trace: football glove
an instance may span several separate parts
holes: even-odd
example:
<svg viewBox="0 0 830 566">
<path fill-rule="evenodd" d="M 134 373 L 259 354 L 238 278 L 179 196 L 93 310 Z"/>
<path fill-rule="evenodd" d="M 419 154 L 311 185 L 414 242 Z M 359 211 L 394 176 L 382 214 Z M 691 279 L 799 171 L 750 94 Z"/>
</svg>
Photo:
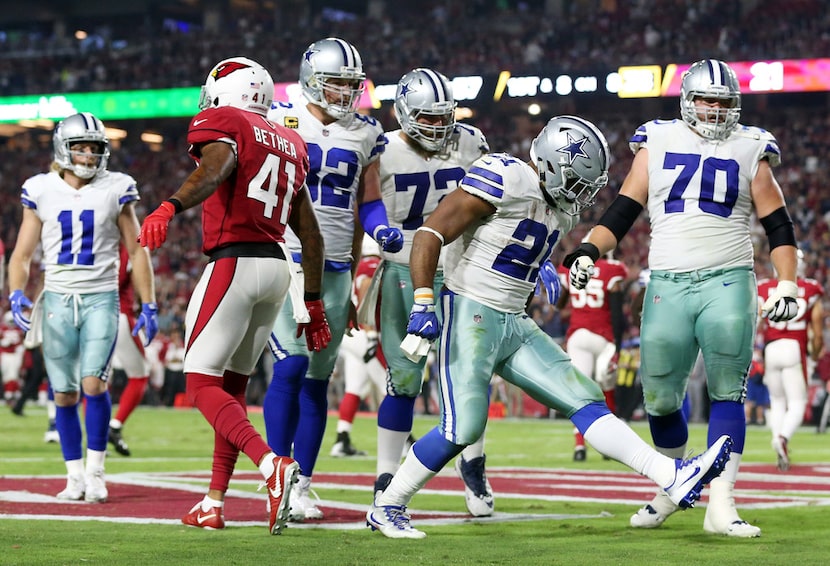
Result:
<svg viewBox="0 0 830 566">
<path fill-rule="evenodd" d="M 329 326 L 326 317 L 325 310 L 321 299 L 310 301 L 305 301 L 305 305 L 308 311 L 310 318 L 310 322 L 298 324 L 296 337 L 298 338 L 305 332 L 307 346 L 310 351 L 318 352 L 327 347 L 332 338 Z"/>
<path fill-rule="evenodd" d="M 587 285 L 594 273 L 594 263 L 589 256 L 579 256 L 570 267 L 569 278 L 570 285 L 579 290 L 584 289 Z"/>
<path fill-rule="evenodd" d="M 410 312 L 409 321 L 407 327 L 407 333 L 418 336 L 430 341 L 437 339 L 440 334 L 440 324 L 436 315 L 433 292 L 431 288 L 419 288 L 414 291 L 415 299 L 415 303 Z"/>
<path fill-rule="evenodd" d="M 144 346 L 148 346 L 158 332 L 158 308 L 155 302 L 142 303 L 142 310 L 132 330 L 132 336 L 137 336 L 139 331 L 143 328 L 145 332 L 145 337 Z"/>
<path fill-rule="evenodd" d="M 777 322 L 788 321 L 794 318 L 798 312 L 798 306 L 797 302 L 798 288 L 796 282 L 783 280 L 778 283 L 775 290 L 772 294 L 764 303 L 762 307 L 762 313 L 770 322 Z"/>
<path fill-rule="evenodd" d="M 159 248 L 166 240 L 168 229 L 168 224 L 175 214 L 175 207 L 170 201 L 164 201 L 158 208 L 146 217 L 140 229 L 139 242 L 142 247 L 148 247 L 151 251 Z"/>
<path fill-rule="evenodd" d="M 393 253 L 399 252 L 402 249 L 404 241 L 404 236 L 401 230 L 397 228 L 384 226 L 379 226 L 375 232 L 375 239 L 381 247 L 383 251 Z"/>
<path fill-rule="evenodd" d="M 31 309 L 33 305 L 31 301 L 26 297 L 22 290 L 19 289 L 12 292 L 9 298 L 11 308 L 13 315 L 13 320 L 18 327 L 25 332 L 29 331 L 32 322 L 24 315 L 24 309 Z"/>
<path fill-rule="evenodd" d="M 550 260 L 546 260 L 540 267 L 539 272 L 539 280 L 544 287 L 548 298 L 548 302 L 552 305 L 556 305 L 561 294 L 561 283 L 556 268 Z M 537 284 L 537 291 L 538 289 L 538 282 Z"/>
</svg>

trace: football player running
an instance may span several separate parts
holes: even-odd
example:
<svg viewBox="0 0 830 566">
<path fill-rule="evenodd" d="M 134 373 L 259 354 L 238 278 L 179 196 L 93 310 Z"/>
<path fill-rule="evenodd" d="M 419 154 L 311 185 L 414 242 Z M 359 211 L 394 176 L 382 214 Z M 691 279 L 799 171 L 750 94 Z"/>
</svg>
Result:
<svg viewBox="0 0 830 566">
<path fill-rule="evenodd" d="M 704 484 L 719 474 L 728 457 L 732 441 L 725 434 L 709 450 L 691 460 L 672 459 L 655 451 L 607 408 L 600 386 L 576 369 L 565 352 L 525 313 L 525 306 L 536 285 L 539 269 L 561 236 L 571 230 L 608 180 L 609 151 L 603 134 L 590 122 L 571 115 L 552 118 L 531 145 L 530 164 L 508 154 L 489 154 L 474 162 L 458 189 L 447 196 L 415 234 L 410 261 L 415 300 L 407 331 L 427 341 L 440 337 L 438 352 L 439 380 L 442 400 L 440 424 L 416 442 L 385 491 L 377 493 L 366 522 L 389 538 L 423 538 L 426 534 L 412 527 L 405 507 L 413 495 L 467 445 L 479 439 L 487 421 L 490 377 L 495 372 L 548 407 L 567 415 L 597 451 L 621 462 L 656 482 L 673 502 L 685 508 L 694 505 Z M 441 249 L 447 243 L 450 247 L 445 265 L 445 287 L 441 293 L 443 324 L 437 318 L 432 287 Z"/>
<path fill-rule="evenodd" d="M 664 454 L 677 457 L 685 453 L 689 430 L 682 409 L 689 376 L 699 351 L 703 357 L 711 406 L 707 441 L 712 444 L 725 434 L 734 440 L 734 448 L 723 475 L 712 482 L 703 527 L 706 532 L 738 537 L 760 537 L 760 528 L 741 519 L 735 507 L 734 487 L 745 441 L 746 426 L 743 406 L 747 373 L 752 358 L 757 308 L 757 293 L 753 264 L 753 246 L 750 233 L 750 216 L 753 206 L 769 240 L 771 259 L 780 278 L 761 310 L 770 322 L 788 321 L 797 315 L 796 244 L 794 229 L 772 167 L 780 163 L 780 151 L 774 136 L 760 128 L 739 124 L 741 95 L 737 76 L 728 65 L 715 59 L 695 62 L 682 77 L 680 104 L 682 120 L 655 120 L 641 125 L 629 141 L 635 159 L 618 195 L 582 244 L 565 258 L 572 286 L 585 287 L 591 276 L 593 261 L 616 247 L 646 205 L 652 230 L 649 263 L 651 275 L 644 302 L 641 326 L 641 371 L 646 410 L 654 444 Z M 632 527 L 656 528 L 679 507 L 661 492 L 630 518 Z"/>
<path fill-rule="evenodd" d="M 387 142 L 381 126 L 375 119 L 356 113 L 364 85 L 365 76 L 360 55 L 353 45 L 339 38 L 327 38 L 313 43 L 305 50 L 300 64 L 299 81 L 305 103 L 277 102 L 269 113 L 269 119 L 280 125 L 294 129 L 308 145 L 310 166 L 307 182 L 325 244 L 325 264 L 321 298 L 329 320 L 332 336 L 330 345 L 321 352 L 311 352 L 303 341 L 296 339 L 296 324 L 290 304 L 279 314 L 269 344 L 275 359 L 273 377 L 264 400 L 264 418 L 269 445 L 278 453 L 293 454 L 300 467 L 299 482 L 291 497 L 291 520 L 319 519 L 324 516 L 309 495 L 311 479 L 324 436 L 327 417 L 329 380 L 336 362 L 338 350 L 347 327 L 357 327 L 355 308 L 351 300 L 351 288 L 364 233 L 355 222 L 355 206 L 364 230 L 386 251 L 400 250 L 404 240 L 400 230 L 390 227 L 381 197 L 379 178 L 379 159 Z M 296 263 L 301 259 L 300 239 L 288 231 L 286 241 Z"/>
<path fill-rule="evenodd" d="M 823 335 L 824 311 L 821 299 L 825 293 L 822 285 L 814 279 L 806 277 L 806 267 L 802 250 L 797 251 L 798 314 L 787 322 L 765 322 L 760 330 L 764 345 L 764 370 L 763 382 L 768 387 L 770 406 L 766 416 L 772 435 L 772 447 L 777 457 L 777 466 L 780 471 L 788 471 L 790 467 L 789 444 L 792 437 L 802 424 L 808 400 L 807 384 L 809 380 L 808 355 L 814 363 L 820 359 L 824 345 Z M 759 300 L 766 301 L 775 291 L 778 282 L 773 279 L 764 279 L 758 283 Z"/>
<path fill-rule="evenodd" d="M 288 518 L 289 496 L 299 468 L 292 458 L 274 453 L 247 418 L 245 395 L 248 379 L 265 347 L 273 323 L 290 289 L 295 312 L 305 311 L 294 331 L 304 336 L 310 351 L 326 348 L 330 335 L 320 295 L 324 246 L 305 183 L 309 163 L 303 140 L 294 132 L 266 120 L 275 89 L 270 74 L 259 63 L 241 56 L 220 61 L 210 72 L 203 87 L 198 113 L 191 121 L 188 132 L 189 153 L 198 165 L 177 191 L 146 218 L 141 228 L 141 244 L 155 250 L 166 241 L 169 223 L 174 215 L 202 203 L 202 251 L 210 258 L 191 297 L 185 317 L 185 351 L 183 363 L 188 399 L 215 429 L 212 473 L 208 494 L 181 519 L 185 525 L 209 529 L 224 529 L 223 502 L 239 453 L 243 452 L 257 465 L 266 483 L 269 533 L 279 535 Z M 288 224 L 302 240 L 304 288 L 294 279 L 284 248 L 284 237 Z"/>
<path fill-rule="evenodd" d="M 456 105 L 449 81 L 444 75 L 427 68 L 417 68 L 402 76 L 396 88 L 395 115 L 402 129 L 387 134 L 389 144 L 381 160 L 380 173 L 383 198 L 392 225 L 403 231 L 405 244 L 399 252 L 382 252 L 384 263 L 381 271 L 379 323 L 382 349 L 388 366 L 387 393 L 378 410 L 377 467 L 376 491 L 383 491 L 398 468 L 412 428 L 415 401 L 420 393 L 427 356 L 413 362 L 399 347 L 406 334 L 406 325 L 414 299 L 409 265 L 412 237 L 444 197 L 455 190 L 474 161 L 490 150 L 480 129 L 455 122 Z M 456 462 L 456 470 L 465 482 L 465 499 L 469 512 L 477 517 L 493 514 L 493 494 L 485 474 L 484 436 L 466 447 Z M 443 284 L 443 269 L 439 266 L 430 287 L 438 295 Z"/>
<path fill-rule="evenodd" d="M 108 499 L 104 466 L 112 406 L 108 388 L 112 355 L 118 331 L 119 307 L 118 293 L 119 241 L 123 241 L 134 270 L 136 288 L 142 302 L 142 311 L 132 333 L 144 328 L 147 344 L 157 333 L 157 310 L 152 267 L 149 254 L 137 244 L 139 225 L 133 206 L 139 198 L 135 180 L 128 175 L 107 170 L 110 151 L 104 124 L 91 113 L 80 113 L 68 117 L 58 124 L 53 134 L 54 160 L 50 172 L 31 177 L 22 184 L 23 219 L 9 264 L 10 303 L 16 325 L 34 335 L 41 333 L 45 367 L 54 393 L 56 408 L 55 422 L 67 471 L 67 487 L 57 495 L 58 499 L 103 502 Z M 30 316 L 25 311 L 34 307 L 25 293 L 33 257 L 38 244 L 42 244 L 45 269 L 44 290 Z M 85 400 L 86 464 L 82 452 L 82 433 L 78 407 L 82 391 Z M 38 308 L 49 315 L 39 316 Z"/>
</svg>

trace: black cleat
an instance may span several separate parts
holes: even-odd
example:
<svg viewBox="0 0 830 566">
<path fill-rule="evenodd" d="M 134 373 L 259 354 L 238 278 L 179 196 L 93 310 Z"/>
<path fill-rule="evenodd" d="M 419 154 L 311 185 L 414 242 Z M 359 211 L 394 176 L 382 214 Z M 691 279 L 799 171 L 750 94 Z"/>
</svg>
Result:
<svg viewBox="0 0 830 566">
<path fill-rule="evenodd" d="M 116 452 L 123 456 L 130 456 L 131 454 L 127 444 L 124 440 L 121 433 L 121 429 L 117 429 L 109 427 L 108 442 L 113 445 Z"/>
</svg>

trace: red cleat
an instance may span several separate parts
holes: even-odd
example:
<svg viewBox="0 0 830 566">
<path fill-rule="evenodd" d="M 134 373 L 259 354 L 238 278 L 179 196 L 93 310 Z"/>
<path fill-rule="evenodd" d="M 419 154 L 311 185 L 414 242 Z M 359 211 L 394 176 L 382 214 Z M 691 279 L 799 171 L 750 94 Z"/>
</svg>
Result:
<svg viewBox="0 0 830 566">
<path fill-rule="evenodd" d="M 200 501 L 191 509 L 189 513 L 182 518 L 182 523 L 189 526 L 207 529 L 208 530 L 215 530 L 224 529 L 225 525 L 222 507 L 213 507 L 207 511 L 202 510 L 202 504 Z"/>
<path fill-rule="evenodd" d="M 292 458 L 277 456 L 273 458 L 274 471 L 266 481 L 265 485 L 268 491 L 268 501 L 267 508 L 269 516 L 269 532 L 274 535 L 280 535 L 289 517 L 289 497 L 292 486 L 296 483 L 299 470 L 299 466 Z"/>
</svg>

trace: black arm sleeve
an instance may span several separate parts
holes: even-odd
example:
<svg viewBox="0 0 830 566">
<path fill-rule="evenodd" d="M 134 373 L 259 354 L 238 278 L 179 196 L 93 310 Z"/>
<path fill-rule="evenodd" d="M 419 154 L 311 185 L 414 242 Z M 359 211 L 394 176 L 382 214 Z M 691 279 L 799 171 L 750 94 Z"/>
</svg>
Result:
<svg viewBox="0 0 830 566">
<path fill-rule="evenodd" d="M 620 350 L 622 341 L 623 334 L 625 330 L 625 320 L 623 310 L 623 292 L 613 292 L 608 295 L 609 307 L 611 315 L 611 323 L 615 344 L 618 352 Z"/>
<path fill-rule="evenodd" d="M 643 209 L 642 205 L 636 201 L 624 195 L 618 195 L 608 208 L 600 219 L 597 225 L 602 225 L 612 232 L 618 242 L 622 239 L 631 227 Z"/>
<path fill-rule="evenodd" d="M 793 223 L 785 207 L 781 207 L 760 220 L 768 238 L 770 250 L 783 245 L 797 246 Z"/>
</svg>

